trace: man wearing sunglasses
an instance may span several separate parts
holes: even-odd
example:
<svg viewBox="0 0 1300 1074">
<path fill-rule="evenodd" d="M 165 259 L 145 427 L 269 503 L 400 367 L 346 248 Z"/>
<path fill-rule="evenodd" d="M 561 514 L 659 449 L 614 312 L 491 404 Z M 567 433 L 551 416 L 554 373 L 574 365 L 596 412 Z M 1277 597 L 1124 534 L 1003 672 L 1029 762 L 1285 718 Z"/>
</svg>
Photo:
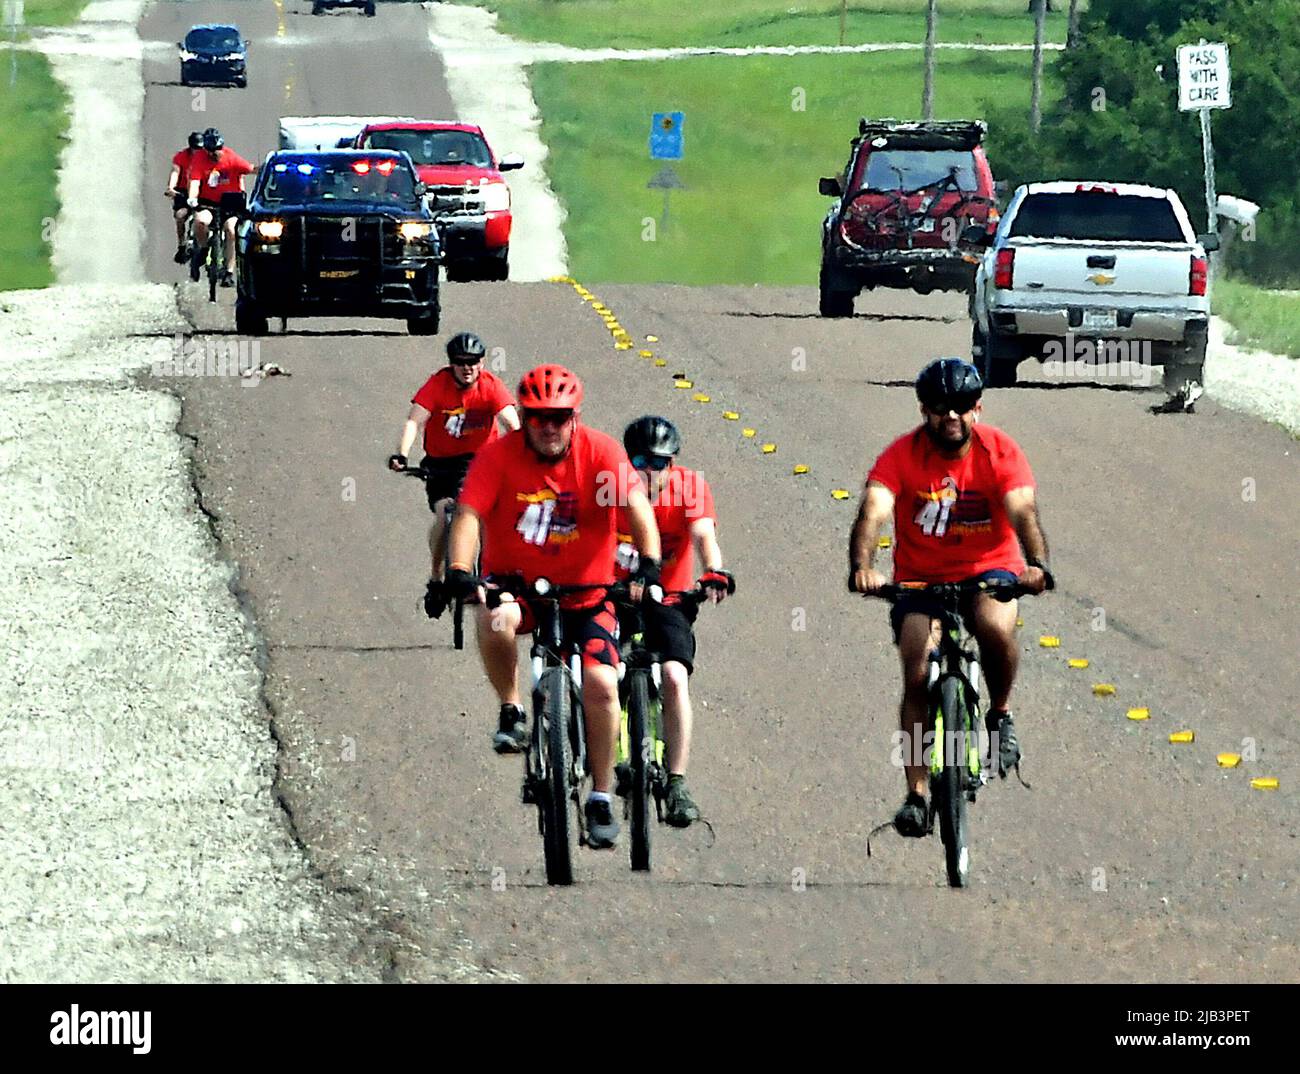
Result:
<svg viewBox="0 0 1300 1074">
<path fill-rule="evenodd" d="M 431 577 L 423 600 L 427 616 L 437 619 L 449 604 L 442 583 L 447 514 L 458 494 L 475 452 L 502 432 L 519 429 L 519 421 L 510 391 L 498 377 L 483 368 L 485 345 L 474 333 L 461 332 L 446 343 L 448 365 L 431 376 L 411 400 L 411 408 L 401 434 L 397 453 L 389 456 L 388 467 L 399 472 L 408 465 L 407 458 L 417 436 L 423 434 L 424 457 L 420 465 L 427 473 L 426 492 L 433 518 L 428 537 L 431 559 Z"/>
<path fill-rule="evenodd" d="M 614 580 L 618 507 L 625 504 L 640 563 L 632 578 L 634 599 L 645 586 L 659 583 L 660 543 L 653 513 L 640 478 L 617 441 L 578 422 L 584 391 L 578 378 L 563 366 L 550 363 L 529 371 L 516 392 L 524 420 L 522 429 L 485 446 L 476 456 L 465 480 L 451 532 L 451 566 L 445 586 L 449 597 L 482 601 L 482 583 L 471 571 L 474 548 L 482 541 L 482 565 L 486 580 L 513 575 L 528 584 L 543 576 L 555 585 L 592 587 L 560 598 L 564 631 L 581 652 L 583 701 L 593 790 L 585 806 L 588 846 L 597 849 L 614 847 L 619 830 L 611 802 L 620 709 L 618 699 L 619 634 L 616 610 L 604 591 Z M 526 600 L 479 609 L 477 637 L 484 668 L 502 705 L 493 745 L 498 753 L 519 752 L 529 742 L 517 679 L 517 634 L 532 632 L 536 619 Z"/>
<path fill-rule="evenodd" d="M 1039 523 L 1033 474 L 1021 449 L 1008 434 L 979 422 L 983 384 L 975 367 L 958 358 L 939 358 L 925 367 L 915 382 L 923 423 L 888 446 L 870 470 L 850 542 L 850 591 L 871 595 L 887 582 L 874 565 L 881 528 L 894 519 L 894 581 L 953 582 L 971 579 L 1015 579 L 1035 594 L 1054 587 L 1045 536 Z M 893 823 L 901 835 L 919 837 L 927 833 L 926 793 L 928 774 L 920 755 L 925 731 L 927 654 L 940 643 L 933 605 L 923 593 L 898 600 L 890 615 L 904 675 L 900 716 L 907 756 L 907 796 Z M 991 700 L 985 723 L 1001 778 L 1019 763 L 1021 753 L 1008 703 L 1019 661 L 1015 642 L 1016 602 L 1000 602 L 980 593 L 969 600 L 962 614 L 977 642 Z"/>
<path fill-rule="evenodd" d="M 715 604 L 736 590 L 733 575 L 722 568 L 723 557 L 716 536 L 716 515 L 711 488 L 700 473 L 674 464 L 682 442 L 677 426 L 664 417 L 646 415 L 626 426 L 623 439 L 631 463 L 647 486 L 661 540 L 662 551 L 661 586 L 664 592 L 662 603 L 648 602 L 642 607 L 647 646 L 661 658 L 668 784 L 665 801 L 665 821 L 683 829 L 701 817 L 685 783 L 685 774 L 689 756 L 693 716 L 688 684 L 697 650 L 693 627 L 698 608 L 693 602 L 681 602 L 681 595 L 699 585 Z M 620 522 L 619 571 L 632 572 L 639 562 L 626 523 Z M 695 582 L 694 567 L 697 556 L 704 573 Z"/>
</svg>

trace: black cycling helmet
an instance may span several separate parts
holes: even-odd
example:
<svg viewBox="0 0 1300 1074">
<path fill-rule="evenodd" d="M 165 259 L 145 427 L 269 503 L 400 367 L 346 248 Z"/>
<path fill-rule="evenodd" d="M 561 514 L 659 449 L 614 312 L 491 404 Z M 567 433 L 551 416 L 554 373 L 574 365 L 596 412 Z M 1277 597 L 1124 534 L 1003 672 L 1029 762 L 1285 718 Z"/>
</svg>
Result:
<svg viewBox="0 0 1300 1074">
<path fill-rule="evenodd" d="M 189 149 L 194 150 L 201 148 L 203 141 L 203 137 L 201 133 L 197 131 L 191 131 L 188 137 L 188 145 Z"/>
<path fill-rule="evenodd" d="M 202 139 L 203 147 L 210 152 L 218 152 L 224 145 L 224 140 L 219 130 L 214 127 L 210 127 L 205 130 L 202 135 Z"/>
<path fill-rule="evenodd" d="M 681 439 L 678 429 L 670 420 L 659 416 L 646 415 L 637 419 L 626 427 L 623 437 L 624 446 L 630 458 L 643 457 L 672 457 L 679 453 L 681 446 Z"/>
<path fill-rule="evenodd" d="M 980 398 L 984 387 L 982 379 L 976 368 L 964 359 L 953 357 L 943 357 L 930 362 L 918 375 L 915 385 L 918 400 L 930 410 L 941 413 L 955 409 L 961 414 L 971 409 Z"/>
<path fill-rule="evenodd" d="M 450 339 L 446 345 L 446 350 L 449 361 L 456 363 L 458 358 L 463 359 L 468 358 L 479 360 L 484 358 L 486 351 L 483 341 L 476 334 L 469 332 L 461 332 Z"/>
</svg>

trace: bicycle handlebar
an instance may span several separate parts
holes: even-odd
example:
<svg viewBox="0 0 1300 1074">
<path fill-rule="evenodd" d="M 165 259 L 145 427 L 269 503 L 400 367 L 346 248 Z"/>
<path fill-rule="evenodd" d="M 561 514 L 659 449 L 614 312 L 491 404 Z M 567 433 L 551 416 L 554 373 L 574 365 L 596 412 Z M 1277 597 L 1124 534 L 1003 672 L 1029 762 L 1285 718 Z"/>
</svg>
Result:
<svg viewBox="0 0 1300 1074">
<path fill-rule="evenodd" d="M 888 583 L 875 592 L 862 595 L 884 600 L 892 604 L 906 594 L 922 594 L 943 599 L 952 599 L 983 592 L 1004 603 L 1021 596 L 1034 596 L 1038 594 L 1016 581 L 997 579 L 993 580 L 973 580 L 945 583 L 913 584 Z"/>
</svg>

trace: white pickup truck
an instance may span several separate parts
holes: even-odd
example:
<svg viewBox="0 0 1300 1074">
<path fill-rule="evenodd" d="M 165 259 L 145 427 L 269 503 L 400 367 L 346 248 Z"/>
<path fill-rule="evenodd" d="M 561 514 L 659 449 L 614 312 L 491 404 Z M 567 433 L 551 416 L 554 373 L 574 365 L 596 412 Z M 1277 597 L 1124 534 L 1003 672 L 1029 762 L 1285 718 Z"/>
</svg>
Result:
<svg viewBox="0 0 1300 1074">
<path fill-rule="evenodd" d="M 1164 384 L 1171 391 L 1202 380 L 1210 312 L 1208 252 L 1218 248 L 1217 236 L 1197 236 L 1175 191 L 1142 185 L 1070 181 L 1028 184 L 1017 188 L 994 236 L 966 236 L 963 240 L 988 247 L 977 269 L 970 305 L 973 360 L 989 387 L 1014 385 L 1019 363 L 1029 356 L 1087 362 L 1164 365 Z"/>
</svg>

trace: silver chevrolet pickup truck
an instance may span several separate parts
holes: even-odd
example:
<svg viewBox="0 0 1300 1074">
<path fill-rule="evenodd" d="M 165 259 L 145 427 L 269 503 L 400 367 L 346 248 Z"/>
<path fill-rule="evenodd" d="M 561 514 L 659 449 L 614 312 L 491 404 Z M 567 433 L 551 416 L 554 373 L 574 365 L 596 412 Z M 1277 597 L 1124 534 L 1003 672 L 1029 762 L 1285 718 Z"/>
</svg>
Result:
<svg viewBox="0 0 1300 1074">
<path fill-rule="evenodd" d="M 976 272 L 970 303 L 973 360 L 989 387 L 1014 385 L 1019 363 L 1031 356 L 1045 362 L 1059 357 L 1070 363 L 1108 365 L 1117 361 L 1136 367 L 1164 366 L 1164 386 L 1172 391 L 1202 380 L 1210 312 L 1208 253 L 1219 247 L 1216 235 L 1197 236 L 1175 191 L 1140 185 L 1085 181 L 1033 183 L 1017 188 L 994 236 L 970 234 L 969 242 L 987 247 Z"/>
</svg>

